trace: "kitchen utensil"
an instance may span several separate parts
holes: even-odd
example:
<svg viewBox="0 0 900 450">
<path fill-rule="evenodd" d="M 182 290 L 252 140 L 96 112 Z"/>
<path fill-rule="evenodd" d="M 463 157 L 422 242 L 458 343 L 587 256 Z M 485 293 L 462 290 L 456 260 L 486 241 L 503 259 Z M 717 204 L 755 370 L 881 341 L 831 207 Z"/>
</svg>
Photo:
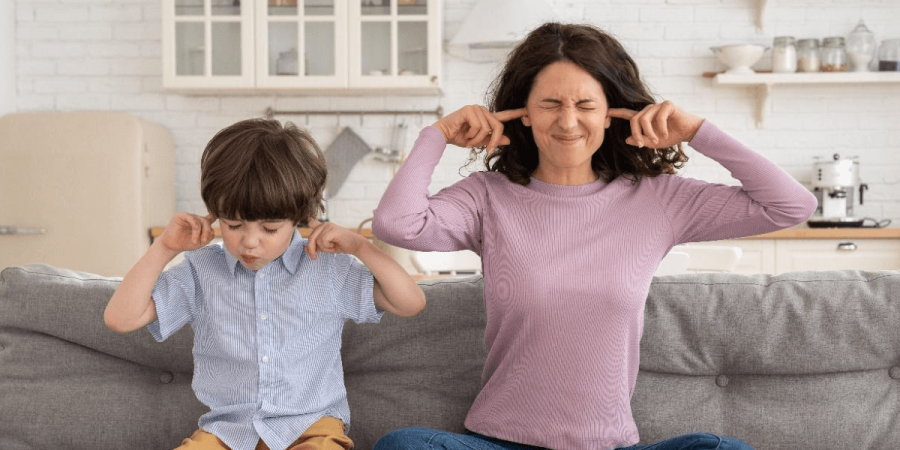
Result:
<svg viewBox="0 0 900 450">
<path fill-rule="evenodd" d="M 731 74 L 751 74 L 755 73 L 751 68 L 763 55 L 767 47 L 761 45 L 749 44 L 735 44 L 711 47 L 711 49 L 720 61 L 725 64 L 728 68 L 724 73 Z"/>
<path fill-rule="evenodd" d="M 859 174 L 859 162 L 854 158 L 843 158 L 838 154 L 834 154 L 831 161 L 818 161 L 814 163 L 812 186 L 818 202 L 817 210 L 808 221 L 809 227 L 863 227 L 864 218 L 854 217 L 854 208 L 856 204 L 856 192 L 860 193 L 858 205 L 863 205 L 863 192 L 868 189 L 868 184 L 860 183 Z"/>
</svg>

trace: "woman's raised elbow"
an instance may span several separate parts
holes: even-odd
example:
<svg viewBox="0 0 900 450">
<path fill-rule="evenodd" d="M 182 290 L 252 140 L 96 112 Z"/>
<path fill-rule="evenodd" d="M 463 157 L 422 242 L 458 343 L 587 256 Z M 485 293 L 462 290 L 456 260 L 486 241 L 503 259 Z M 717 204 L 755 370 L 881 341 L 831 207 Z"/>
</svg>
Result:
<svg viewBox="0 0 900 450">
<path fill-rule="evenodd" d="M 782 208 L 778 208 L 778 216 L 773 216 L 777 225 L 782 228 L 788 228 L 802 223 L 809 219 L 815 212 L 818 206 L 818 202 L 814 194 L 808 191 L 802 191 L 796 200 L 791 203 L 789 207 Z"/>
<path fill-rule="evenodd" d="M 796 218 L 798 224 L 806 221 L 813 215 L 818 207 L 818 200 L 812 192 L 806 191 L 798 211 Z"/>
</svg>

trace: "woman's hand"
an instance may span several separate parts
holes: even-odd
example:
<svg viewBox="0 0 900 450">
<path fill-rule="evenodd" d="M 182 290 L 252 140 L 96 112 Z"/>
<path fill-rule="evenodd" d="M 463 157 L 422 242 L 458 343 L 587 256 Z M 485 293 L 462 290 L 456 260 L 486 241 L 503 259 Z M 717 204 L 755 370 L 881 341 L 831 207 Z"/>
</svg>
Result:
<svg viewBox="0 0 900 450">
<path fill-rule="evenodd" d="M 493 113 L 483 106 L 477 105 L 468 105 L 437 121 L 433 126 L 441 131 L 448 143 L 467 148 L 478 147 L 484 147 L 489 154 L 500 145 L 506 145 L 510 143 L 509 138 L 503 135 L 504 122 L 522 117 L 527 113 L 524 108 Z"/>
<path fill-rule="evenodd" d="M 312 259 L 316 259 L 318 250 L 328 253 L 341 253 L 356 254 L 368 240 L 358 234 L 329 222 L 323 223 L 311 218 L 309 221 L 309 227 L 313 229 L 308 238 L 308 244 L 305 250 Z"/>
<path fill-rule="evenodd" d="M 622 108 L 609 108 L 608 117 L 629 120 L 633 134 L 625 140 L 627 144 L 639 147 L 662 148 L 668 148 L 683 142 L 689 142 L 694 136 L 702 124 L 704 119 L 685 112 L 678 108 L 670 100 L 662 103 L 649 105 L 639 112 Z"/>
<path fill-rule="evenodd" d="M 195 250 L 207 245 L 213 239 L 214 235 L 212 228 L 212 224 L 217 218 L 211 213 L 206 216 L 200 216 L 183 212 L 174 215 L 159 238 L 155 241 L 167 250 L 176 254 L 184 251 Z"/>
</svg>

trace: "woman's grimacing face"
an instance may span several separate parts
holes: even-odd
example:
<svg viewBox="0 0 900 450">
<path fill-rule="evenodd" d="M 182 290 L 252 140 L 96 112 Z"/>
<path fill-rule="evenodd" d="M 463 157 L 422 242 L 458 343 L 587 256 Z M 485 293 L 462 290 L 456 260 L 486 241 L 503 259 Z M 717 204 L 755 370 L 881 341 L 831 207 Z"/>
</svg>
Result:
<svg viewBox="0 0 900 450">
<path fill-rule="evenodd" d="M 249 270 L 259 270 L 283 254 L 289 246 L 294 232 L 293 222 L 289 220 L 271 221 L 247 221 L 224 219 L 219 218 L 221 225 L 220 229 L 225 248 Z"/>
<path fill-rule="evenodd" d="M 610 123 L 607 100 L 600 83 L 587 72 L 573 63 L 566 61 L 559 61 L 547 66 L 538 73 L 526 104 L 527 116 L 522 118 L 524 126 L 530 126 L 539 151 L 539 164 L 533 175 L 540 180 L 568 184 L 585 184 L 595 181 L 597 177 L 591 168 L 591 156 L 598 150 L 604 139 L 604 134 Z"/>
</svg>

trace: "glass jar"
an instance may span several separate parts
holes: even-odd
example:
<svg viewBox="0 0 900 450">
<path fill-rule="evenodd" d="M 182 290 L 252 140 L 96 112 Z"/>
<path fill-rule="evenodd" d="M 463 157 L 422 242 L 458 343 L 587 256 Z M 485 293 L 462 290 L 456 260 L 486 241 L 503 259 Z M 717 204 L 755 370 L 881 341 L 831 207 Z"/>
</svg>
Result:
<svg viewBox="0 0 900 450">
<path fill-rule="evenodd" d="M 845 72 L 848 67 L 848 61 L 845 46 L 845 41 L 843 37 L 829 37 L 823 39 L 821 54 L 821 71 L 826 72 Z"/>
<path fill-rule="evenodd" d="M 859 23 L 856 27 L 848 36 L 846 44 L 846 49 L 848 57 L 854 72 L 865 72 L 869 70 L 869 64 L 873 59 L 876 46 L 874 35 L 866 26 L 861 19 Z"/>
<path fill-rule="evenodd" d="M 888 39 L 881 42 L 879 49 L 879 71 L 900 71 L 900 39 Z"/>
<path fill-rule="evenodd" d="M 798 68 L 800 72 L 820 72 L 820 62 L 819 39 L 800 39 L 797 44 Z"/>
<path fill-rule="evenodd" d="M 279 53 L 279 56 L 276 62 L 276 75 L 298 75 L 298 56 L 295 48 L 291 48 L 290 50 Z"/>
<path fill-rule="evenodd" d="M 771 54 L 772 60 L 772 73 L 792 73 L 797 71 L 797 55 L 795 43 L 795 38 L 792 36 L 780 36 L 774 38 L 773 46 Z"/>
</svg>

